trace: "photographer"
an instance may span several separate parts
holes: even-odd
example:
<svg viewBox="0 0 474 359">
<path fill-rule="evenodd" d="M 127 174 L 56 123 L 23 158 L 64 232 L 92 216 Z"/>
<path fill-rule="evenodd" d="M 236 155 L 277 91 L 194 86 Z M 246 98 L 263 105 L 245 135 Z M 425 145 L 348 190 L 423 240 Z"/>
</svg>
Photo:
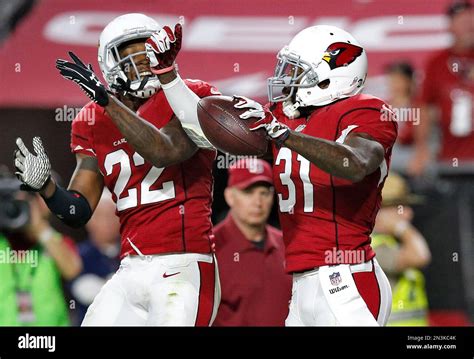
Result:
<svg viewBox="0 0 474 359">
<path fill-rule="evenodd" d="M 2 204 L 0 211 L 0 278 L 0 326 L 60 326 L 69 325 L 68 311 L 61 280 L 70 280 L 80 273 L 82 265 L 73 241 L 54 230 L 49 223 L 49 211 L 38 194 L 19 191 L 19 182 L 0 168 L 0 200 Z"/>
</svg>

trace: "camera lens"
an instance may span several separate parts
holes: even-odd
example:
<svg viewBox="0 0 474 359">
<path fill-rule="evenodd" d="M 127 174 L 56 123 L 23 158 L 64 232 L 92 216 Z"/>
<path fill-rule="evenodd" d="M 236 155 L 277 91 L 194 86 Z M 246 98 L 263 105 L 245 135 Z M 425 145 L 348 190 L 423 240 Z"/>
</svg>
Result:
<svg viewBox="0 0 474 359">
<path fill-rule="evenodd" d="M 6 202 L 3 209 L 5 216 L 11 219 L 15 218 L 19 216 L 21 212 L 21 206 L 16 201 L 12 201 L 10 202 Z"/>
<path fill-rule="evenodd" d="M 30 219 L 29 206 L 26 201 L 16 200 L 11 200 L 11 199 L 3 202 L 0 208 L 0 229 L 14 230 L 18 230 L 26 226 Z"/>
</svg>

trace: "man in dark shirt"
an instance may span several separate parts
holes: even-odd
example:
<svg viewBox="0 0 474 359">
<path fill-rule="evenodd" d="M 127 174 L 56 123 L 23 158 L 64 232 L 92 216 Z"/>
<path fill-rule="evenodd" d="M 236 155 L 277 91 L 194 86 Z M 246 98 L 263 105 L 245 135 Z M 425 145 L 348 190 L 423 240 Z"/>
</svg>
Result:
<svg viewBox="0 0 474 359">
<path fill-rule="evenodd" d="M 222 293 L 221 302 L 214 326 L 283 326 L 288 313 L 288 304 L 291 294 L 291 276 L 284 273 L 284 248 L 281 231 L 266 223 L 271 211 L 274 193 L 271 166 L 263 160 L 250 159 L 240 161 L 230 168 L 228 185 L 224 193 L 226 201 L 230 208 L 229 215 L 215 227 L 216 247 L 216 254 L 219 266 Z"/>
</svg>

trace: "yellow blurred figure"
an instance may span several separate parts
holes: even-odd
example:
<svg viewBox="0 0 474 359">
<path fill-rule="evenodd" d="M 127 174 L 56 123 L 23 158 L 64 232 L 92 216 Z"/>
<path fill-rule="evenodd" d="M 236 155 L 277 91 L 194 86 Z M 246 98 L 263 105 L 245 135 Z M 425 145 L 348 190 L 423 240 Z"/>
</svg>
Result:
<svg viewBox="0 0 474 359">
<path fill-rule="evenodd" d="M 419 269 L 427 265 L 431 259 L 431 254 L 425 239 L 421 234 L 411 223 L 413 216 L 413 211 L 410 205 L 422 202 L 422 198 L 411 193 L 405 180 L 398 174 L 390 173 L 386 180 L 382 193 L 382 207 L 377 216 L 372 238 L 372 245 L 376 253 L 378 261 L 387 275 L 392 288 L 392 307 L 391 314 L 387 326 L 428 326 L 427 320 L 428 302 L 425 289 L 425 281 L 422 273 Z"/>
</svg>

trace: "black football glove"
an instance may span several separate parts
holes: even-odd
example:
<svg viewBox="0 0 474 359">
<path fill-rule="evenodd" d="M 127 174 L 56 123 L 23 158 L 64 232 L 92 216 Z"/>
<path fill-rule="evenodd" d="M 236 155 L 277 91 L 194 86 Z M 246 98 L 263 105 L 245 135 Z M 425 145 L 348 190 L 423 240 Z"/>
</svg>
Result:
<svg viewBox="0 0 474 359">
<path fill-rule="evenodd" d="M 78 84 L 90 99 L 101 106 L 106 106 L 109 101 L 107 90 L 97 77 L 94 72 L 90 63 L 87 67 L 73 52 L 68 52 L 74 63 L 60 59 L 56 60 L 56 66 L 59 70 L 61 75 L 66 79 L 73 81 Z"/>
</svg>

